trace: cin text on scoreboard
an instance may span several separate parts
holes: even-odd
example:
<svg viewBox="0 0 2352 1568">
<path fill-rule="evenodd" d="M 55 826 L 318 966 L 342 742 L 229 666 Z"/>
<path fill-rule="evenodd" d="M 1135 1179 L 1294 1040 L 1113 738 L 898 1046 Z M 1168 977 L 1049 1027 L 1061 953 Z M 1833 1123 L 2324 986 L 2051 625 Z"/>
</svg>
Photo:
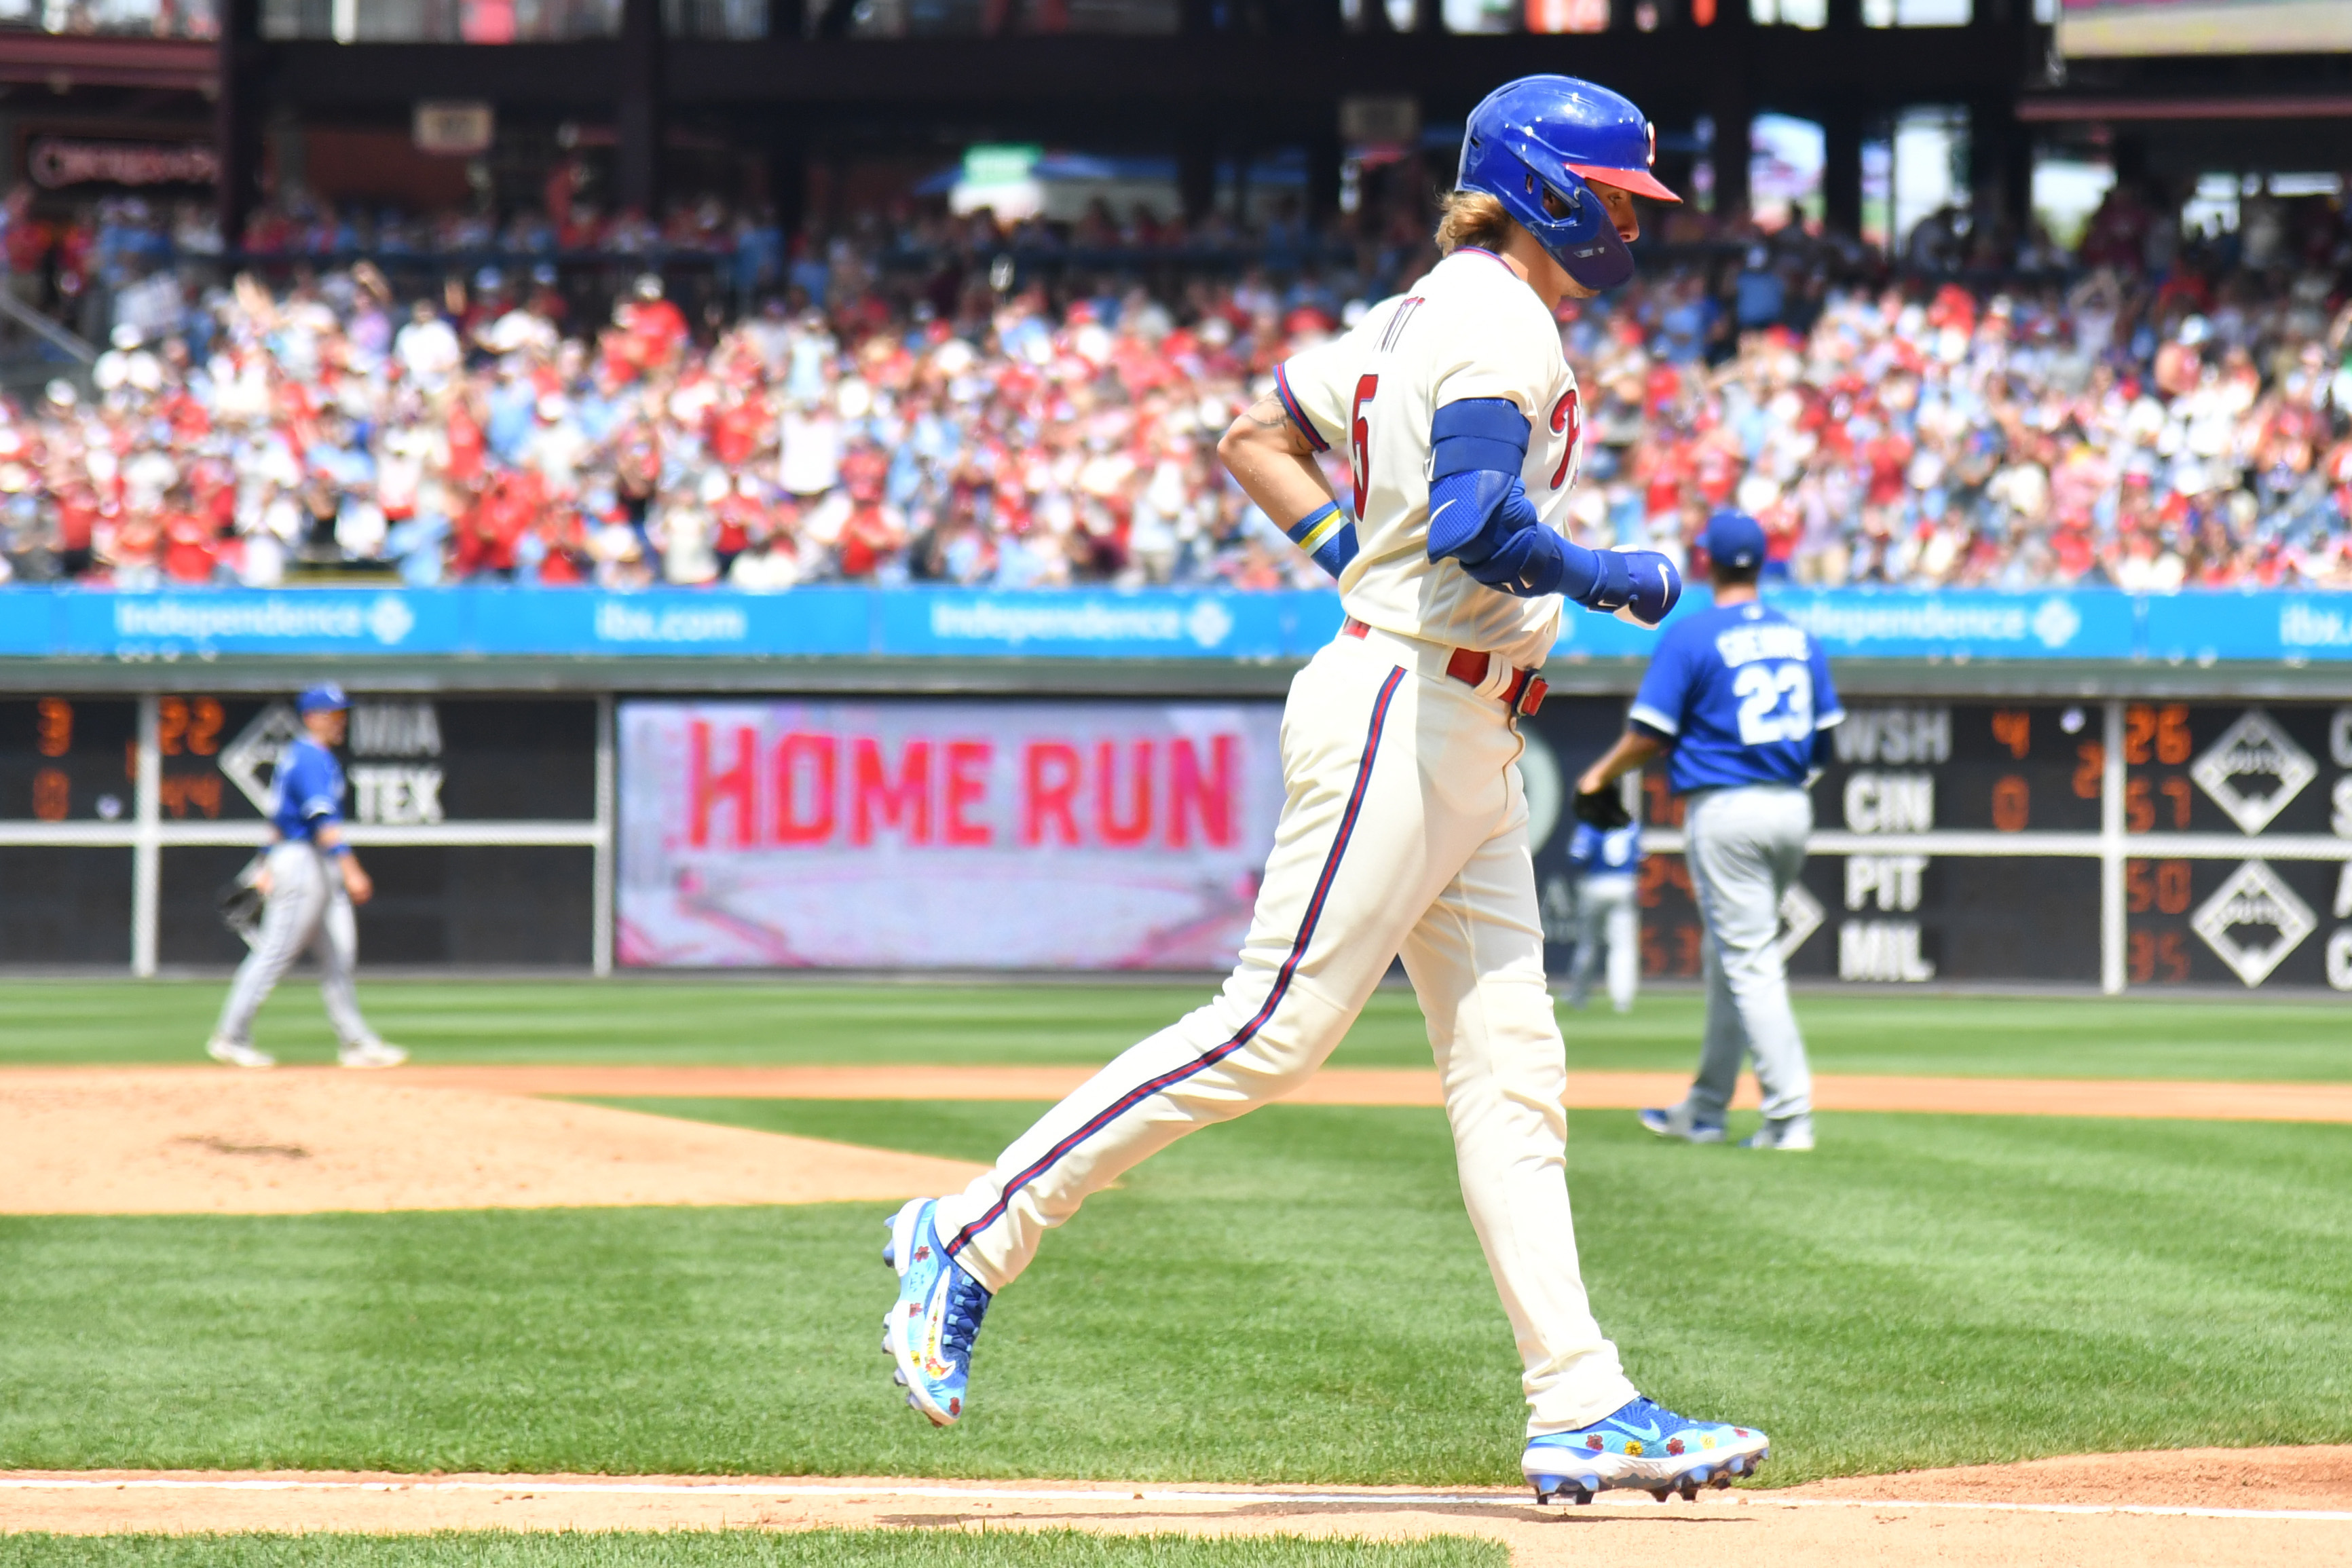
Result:
<svg viewBox="0 0 2352 1568">
<path fill-rule="evenodd" d="M 1783 900 L 1780 943 L 1792 975 L 1880 984 L 2036 982 L 2154 987 L 2183 984 L 2352 987 L 2352 706 L 2325 703 L 1873 700 L 1851 702 L 1811 789 L 1816 826 L 1803 878 Z M 1643 775 L 1639 797 L 1651 854 L 1639 880 L 1646 971 L 1695 976 L 1704 963 L 1703 934 L 1681 850 L 1685 803 L 1670 793 L 1663 761 Z M 1572 897 L 1562 829 L 1537 851 L 1555 961 L 1564 964 Z M 1598 754 L 1592 713 L 1577 712 L 1540 733 L 1563 759 Z"/>
</svg>

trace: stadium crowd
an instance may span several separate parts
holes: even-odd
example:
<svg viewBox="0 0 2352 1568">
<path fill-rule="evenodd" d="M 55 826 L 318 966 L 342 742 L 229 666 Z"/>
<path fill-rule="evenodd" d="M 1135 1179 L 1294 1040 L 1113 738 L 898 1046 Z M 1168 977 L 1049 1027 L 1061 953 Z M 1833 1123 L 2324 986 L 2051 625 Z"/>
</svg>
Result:
<svg viewBox="0 0 2352 1568">
<path fill-rule="evenodd" d="M 89 267 L 115 268 L 113 337 L 83 390 L 66 381 L 0 409 L 0 561 L 16 581 L 272 585 L 306 574 L 625 586 L 719 584 L 764 592 L 817 581 L 1311 586 L 1325 581 L 1213 462 L 1214 437 L 1285 357 L 1345 326 L 1377 294 L 1433 258 L 1414 226 L 1389 226 L 1337 268 L 1301 265 L 1097 283 L 1069 270 L 1025 279 L 988 260 L 1010 242 L 982 216 L 890 235 L 878 226 L 792 249 L 750 235 L 758 224 L 705 212 L 701 234 L 738 266 L 736 285 L 690 317 L 647 270 L 604 319 L 581 322 L 550 265 L 489 268 L 419 298 L 313 232 L 319 262 L 272 289 L 249 273 L 206 290 L 92 236 Z M 2101 209 L 2075 265 L 1981 283 L 1859 277 L 1795 227 L 1657 267 L 1610 299 L 1564 310 L 1563 343 L 1582 384 L 1583 459 L 1571 512 L 1581 540 L 1683 552 L 1712 508 L 1738 503 L 1766 521 L 1773 574 L 1802 583 L 2027 587 L 2103 583 L 2134 590 L 2281 584 L 2352 588 L 2352 239 L 2334 218 L 2252 255 L 2181 248 L 2126 194 Z M 884 275 L 882 256 L 919 249 L 943 259 L 925 276 Z M 1104 213 L 1094 240 L 1135 243 Z"/>
</svg>

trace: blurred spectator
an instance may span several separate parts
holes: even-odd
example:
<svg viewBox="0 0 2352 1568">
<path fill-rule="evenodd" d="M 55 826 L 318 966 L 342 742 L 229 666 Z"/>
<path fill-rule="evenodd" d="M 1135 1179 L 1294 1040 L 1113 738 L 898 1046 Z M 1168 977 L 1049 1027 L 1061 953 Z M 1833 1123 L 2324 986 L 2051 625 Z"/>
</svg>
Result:
<svg viewBox="0 0 2352 1568">
<path fill-rule="evenodd" d="M 64 382 L 0 418 L 0 558 L 11 581 L 276 584 L 307 574 L 634 587 L 658 582 L 773 592 L 813 582 L 1324 586 L 1324 579 L 1231 484 L 1211 455 L 1221 426 L 1268 385 L 1272 368 L 1426 266 L 1425 227 L 1411 209 L 1362 213 L 1322 251 L 1292 206 L 1264 233 L 1260 270 L 1058 268 L 1024 279 L 1001 256 L 1238 244 L 1222 218 L 1187 229 L 1100 211 L 1071 231 L 896 214 L 787 246 L 764 209 L 732 217 L 709 200 L 605 219 L 559 170 L 541 212 L 415 219 L 306 205 L 257 216 L 247 248 L 309 256 L 277 289 L 247 274 L 207 292 L 180 263 L 219 247 L 196 213 L 121 200 L 57 221 L 10 197 L 0 235 L 19 299 L 112 300 L 112 332 L 84 397 Z M 2088 582 L 2155 592 L 2262 584 L 2352 587 L 2352 247 L 2338 206 L 2273 201 L 2242 247 L 2189 243 L 2146 193 L 2119 186 L 2087 228 L 2080 270 L 1951 274 L 2001 249 L 1957 209 L 1932 216 L 1906 243 L 1920 271 L 1894 279 L 1851 243 L 1672 218 L 1701 247 L 1653 261 L 1627 289 L 1564 311 L 1562 342 L 1580 381 L 1581 464 L 1570 519 L 1587 543 L 1645 544 L 1677 556 L 1710 509 L 1736 501 L 1763 520 L 1776 581 L 2021 588 Z M 642 259 L 606 321 L 576 325 L 548 252 L 593 248 Z M 415 299 L 354 252 L 480 251 L 495 241 L 509 254 Z M 734 258 L 684 310 L 651 262 L 663 250 Z M 2057 253 L 2039 233 L 2013 247 L 2021 265 L 2045 266 Z M 1349 491 L 1343 452 L 1328 458 L 1335 489 Z"/>
</svg>

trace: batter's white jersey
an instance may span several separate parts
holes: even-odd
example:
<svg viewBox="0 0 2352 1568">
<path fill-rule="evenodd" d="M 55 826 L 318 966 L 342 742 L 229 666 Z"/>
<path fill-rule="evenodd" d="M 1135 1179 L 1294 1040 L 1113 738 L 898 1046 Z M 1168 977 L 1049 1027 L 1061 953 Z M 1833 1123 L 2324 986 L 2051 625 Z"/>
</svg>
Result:
<svg viewBox="0 0 2352 1568">
<path fill-rule="evenodd" d="M 1515 667 L 1539 668 L 1557 637 L 1561 602 L 1556 595 L 1517 598 L 1477 583 L 1454 561 L 1430 562 L 1427 553 L 1432 420 L 1439 406 L 1470 398 L 1507 398 L 1528 418 L 1532 429 L 1521 479 L 1544 524 L 1561 532 L 1580 455 L 1581 432 L 1576 383 L 1561 351 L 1558 326 L 1534 290 L 1498 255 L 1470 247 L 1456 250 L 1400 296 L 1381 301 L 1349 332 L 1292 358 L 1277 371 L 1278 389 L 1292 417 L 1320 450 L 1337 442 L 1349 455 L 1360 552 L 1339 578 L 1347 614 L 1381 631 L 1499 655 Z"/>
</svg>

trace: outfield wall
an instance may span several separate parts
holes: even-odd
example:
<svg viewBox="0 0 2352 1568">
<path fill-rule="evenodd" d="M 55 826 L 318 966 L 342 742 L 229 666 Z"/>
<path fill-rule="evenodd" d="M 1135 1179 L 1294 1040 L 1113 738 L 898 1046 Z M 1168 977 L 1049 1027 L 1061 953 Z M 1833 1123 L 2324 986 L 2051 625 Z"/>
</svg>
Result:
<svg viewBox="0 0 2352 1568">
<path fill-rule="evenodd" d="M 361 918 L 369 961 L 429 966 L 1171 969 L 1220 968 L 1239 939 L 1280 797 L 1276 721 L 1301 628 L 1331 613 L 1328 596 L 1298 595 L 1263 613 L 1283 655 L 1202 657 L 1136 642 L 1089 658 L 860 652 L 828 656 L 442 654 L 393 651 L 234 643 L 0 660 L 0 966 L 218 968 L 242 952 L 211 914 L 212 895 L 262 840 L 269 771 L 293 721 L 284 693 L 324 674 L 354 689 L 350 811 L 381 892 Z M 2352 659 L 2082 657 L 2066 650 L 2207 619 L 2227 647 L 2233 616 L 2314 638 L 2336 601 L 1884 595 L 1783 599 L 1832 637 L 1852 718 L 1814 794 L 1818 828 L 1804 880 L 1783 905 L 1783 945 L 1800 978 L 1886 984 L 2033 984 L 2119 991 L 2210 984 L 2352 990 Z M 1563 786 L 1619 730 L 1647 636 L 1586 616 L 1548 668 L 1556 696 L 1525 731 L 1538 882 L 1555 971 L 1573 933 Z M 277 595 L 274 611 L 212 613 L 246 596 L 57 595 L 45 614 L 215 637 L 343 625 L 344 595 Z M 1658 976 L 1696 975 L 1701 952 L 1673 799 L 1654 777 L 1639 792 L 1654 852 L 1642 878 L 1644 967 Z M 924 622 L 927 594 L 757 600 L 824 618 L 853 599 L 872 626 Z M 465 615 L 557 599 L 593 606 L 598 595 L 487 591 Z M 1251 597 L 1136 596 L 1150 619 Z M 1019 604 L 957 624 L 1043 626 Z M 631 611 L 664 617 L 663 595 Z"/>
</svg>

